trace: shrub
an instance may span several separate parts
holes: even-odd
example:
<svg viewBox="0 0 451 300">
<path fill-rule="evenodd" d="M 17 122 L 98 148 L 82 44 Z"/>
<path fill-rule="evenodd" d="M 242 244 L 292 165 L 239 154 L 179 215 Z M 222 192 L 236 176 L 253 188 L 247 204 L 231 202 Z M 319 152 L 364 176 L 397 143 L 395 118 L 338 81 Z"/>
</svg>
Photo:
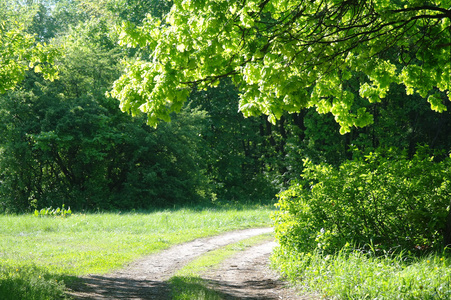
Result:
<svg viewBox="0 0 451 300">
<path fill-rule="evenodd" d="M 276 236 L 284 250 L 297 252 L 310 252 L 317 249 L 325 253 L 331 253 L 340 249 L 347 243 L 362 247 L 370 246 L 377 251 L 392 251 L 399 247 L 406 249 L 430 249 L 441 246 L 443 232 L 445 228 L 451 191 L 450 182 L 450 158 L 437 162 L 421 148 L 410 160 L 405 153 L 396 150 L 378 151 L 344 163 L 338 169 L 326 164 L 315 165 L 309 160 L 304 161 L 305 168 L 299 181 L 292 184 L 290 188 L 279 195 L 279 201 L 277 205 L 280 209 L 274 215 Z"/>
</svg>

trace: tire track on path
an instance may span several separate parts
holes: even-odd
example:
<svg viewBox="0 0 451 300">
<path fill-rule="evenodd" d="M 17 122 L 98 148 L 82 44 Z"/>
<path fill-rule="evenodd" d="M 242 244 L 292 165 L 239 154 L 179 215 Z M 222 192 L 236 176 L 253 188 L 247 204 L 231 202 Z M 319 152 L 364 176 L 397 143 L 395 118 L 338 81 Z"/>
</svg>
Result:
<svg viewBox="0 0 451 300">
<path fill-rule="evenodd" d="M 294 299 L 303 300 L 316 300 L 320 299 L 318 295 L 300 295 L 298 291 L 288 286 L 275 271 L 270 269 L 269 264 L 269 257 L 277 243 L 271 240 L 249 248 L 226 260 L 217 268 L 206 273 L 201 276 L 208 284 L 209 288 L 218 292 L 222 300 L 234 300 L 238 299 L 255 300 L 274 300 L 279 299 L 290 300 Z"/>
<path fill-rule="evenodd" d="M 198 239 L 182 244 L 174 246 L 166 250 L 142 258 L 132 263 L 125 268 L 109 274 L 101 275 L 90 275 L 82 278 L 81 282 L 71 287 L 71 290 L 67 293 L 75 299 L 97 299 L 101 300 L 108 299 L 122 299 L 145 300 L 149 299 L 164 300 L 169 299 L 170 291 L 169 287 L 166 281 L 179 269 L 189 262 L 205 253 L 248 238 L 258 235 L 272 232 L 273 228 L 254 228 L 229 232 L 216 236 Z"/>
</svg>

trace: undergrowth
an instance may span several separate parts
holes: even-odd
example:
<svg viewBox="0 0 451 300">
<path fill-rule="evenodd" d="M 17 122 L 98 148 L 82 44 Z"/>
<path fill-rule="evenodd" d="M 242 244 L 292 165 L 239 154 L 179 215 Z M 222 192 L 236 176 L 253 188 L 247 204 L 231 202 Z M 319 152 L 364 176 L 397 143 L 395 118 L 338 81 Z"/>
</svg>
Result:
<svg viewBox="0 0 451 300">
<path fill-rule="evenodd" d="M 318 293 L 329 299 L 403 299 L 407 300 L 422 299 L 451 299 L 451 259 L 445 255 L 431 254 L 421 257 L 415 257 L 406 252 L 377 256 L 373 254 L 355 250 L 343 249 L 336 254 L 326 255 L 319 252 L 293 254 L 278 248 L 272 258 L 273 266 L 277 269 L 289 280 L 297 285 L 302 291 Z"/>
<path fill-rule="evenodd" d="M 324 163 L 315 164 L 308 159 L 304 159 L 304 169 L 300 179 L 293 182 L 289 188 L 279 194 L 278 209 L 274 214 L 275 236 L 280 245 L 273 258 L 274 265 L 288 278 L 309 290 L 315 291 L 334 299 L 451 299 L 451 272 L 449 267 L 451 258 L 442 252 L 449 211 L 449 202 L 451 195 L 451 159 L 435 157 L 427 146 L 418 146 L 416 153 L 411 156 L 407 152 L 394 148 L 381 148 L 368 153 L 353 150 L 353 159 L 336 166 Z"/>
<path fill-rule="evenodd" d="M 41 300 L 67 299 L 65 292 L 65 283 L 61 276 L 57 276 L 49 273 L 44 269 L 32 265 L 28 266 L 23 265 L 19 267 L 15 268 L 11 266 L 0 265 L 0 295 L 2 300 L 16 300 L 20 299 Z"/>
</svg>

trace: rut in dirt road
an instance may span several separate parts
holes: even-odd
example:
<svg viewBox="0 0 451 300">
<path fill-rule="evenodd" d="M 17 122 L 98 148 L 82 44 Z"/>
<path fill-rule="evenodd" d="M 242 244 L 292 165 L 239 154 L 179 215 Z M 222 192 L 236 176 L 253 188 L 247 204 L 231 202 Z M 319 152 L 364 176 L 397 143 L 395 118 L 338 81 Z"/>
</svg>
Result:
<svg viewBox="0 0 451 300">
<path fill-rule="evenodd" d="M 206 273 L 201 276 L 208 284 L 209 288 L 217 292 L 222 300 L 235 300 L 239 299 L 254 300 L 290 300 L 294 299 L 301 300 L 316 300 L 320 299 L 318 295 L 310 294 L 299 295 L 299 291 L 289 287 L 286 284 L 275 271 L 270 269 L 269 264 L 269 258 L 273 249 L 277 244 L 273 241 L 267 241 L 261 244 L 251 247 L 240 253 L 226 260 L 217 268 Z"/>
<path fill-rule="evenodd" d="M 177 245 L 156 254 L 145 257 L 131 264 L 127 267 L 113 273 L 102 275 L 91 275 L 83 278 L 79 284 L 71 287 L 72 289 L 68 294 L 76 299 L 134 299 L 138 300 L 153 299 L 162 300 L 169 299 L 170 290 L 166 281 L 179 269 L 195 258 L 205 253 L 254 236 L 272 232 L 273 228 L 255 228 L 230 232 L 217 236 L 207 238 L 203 238 L 179 245 Z"/>
</svg>

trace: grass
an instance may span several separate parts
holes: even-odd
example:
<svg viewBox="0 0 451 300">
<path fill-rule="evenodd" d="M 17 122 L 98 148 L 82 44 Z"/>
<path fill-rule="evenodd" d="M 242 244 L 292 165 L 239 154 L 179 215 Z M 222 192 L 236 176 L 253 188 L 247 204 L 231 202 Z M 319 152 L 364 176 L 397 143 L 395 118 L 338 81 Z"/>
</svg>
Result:
<svg viewBox="0 0 451 300">
<path fill-rule="evenodd" d="M 241 228 L 270 226 L 270 209 L 264 207 L 250 208 L 211 209 L 199 210 L 184 209 L 146 213 L 118 213 L 74 214 L 68 218 L 38 217 L 31 215 L 20 215 L 16 216 L 6 215 L 0 216 L 0 300 L 14 299 L 51 299 L 64 298 L 65 285 L 76 277 L 88 274 L 102 274 L 120 267 L 138 257 L 164 249 L 176 244 L 203 237 Z"/>
<path fill-rule="evenodd" d="M 273 238 L 273 233 L 268 234 L 264 234 L 249 238 L 239 242 L 221 248 L 210 252 L 189 263 L 176 273 L 170 280 L 173 300 L 188 300 L 192 299 L 203 300 L 211 300 L 222 299 L 221 295 L 209 286 L 208 282 L 201 278 L 201 274 L 205 272 L 241 251 L 265 241 Z"/>
<path fill-rule="evenodd" d="M 404 252 L 394 255 L 388 255 L 380 257 L 356 251 L 341 251 L 337 254 L 324 256 L 319 253 L 295 254 L 290 255 L 279 249 L 273 257 L 274 265 L 289 279 L 307 292 L 315 292 L 331 299 L 404 299 L 408 300 L 421 299 L 451 299 L 451 259 L 443 255 L 433 254 L 422 257 L 414 257 Z"/>
</svg>

